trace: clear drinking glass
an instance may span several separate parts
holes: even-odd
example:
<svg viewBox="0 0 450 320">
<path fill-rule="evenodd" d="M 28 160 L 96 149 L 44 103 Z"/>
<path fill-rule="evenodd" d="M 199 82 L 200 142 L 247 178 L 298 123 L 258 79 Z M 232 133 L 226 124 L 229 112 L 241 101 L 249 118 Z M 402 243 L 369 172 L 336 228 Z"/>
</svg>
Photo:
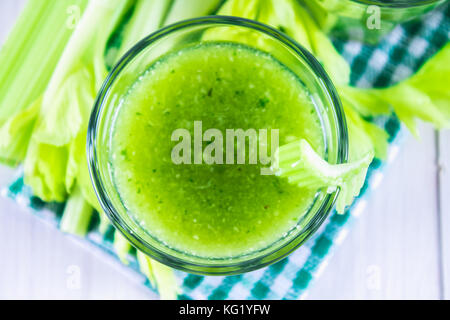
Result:
<svg viewBox="0 0 450 320">
<path fill-rule="evenodd" d="M 395 28 L 398 24 L 416 19 L 438 6 L 447 0 L 301 0 L 311 11 L 323 29 L 332 36 L 345 39 L 359 40 L 371 44 L 376 44 L 383 37 Z"/>
<path fill-rule="evenodd" d="M 110 143 L 113 120 L 120 100 L 143 73 L 161 56 L 172 50 L 178 50 L 184 47 L 204 41 L 203 35 L 208 31 L 208 40 L 221 41 L 221 31 L 232 29 L 236 32 L 245 32 L 260 39 L 251 45 L 263 51 L 268 51 L 299 77 L 311 95 L 322 121 L 322 126 L 326 147 L 326 158 L 331 164 L 342 163 L 347 160 L 348 139 L 345 118 L 339 98 L 331 81 L 318 61 L 302 47 L 286 36 L 271 27 L 241 18 L 215 16 L 195 19 L 178 23 L 163 29 L 145 38 L 127 53 L 110 73 L 99 94 L 91 117 L 88 134 L 88 158 L 92 181 L 102 207 L 116 228 L 138 249 L 164 264 L 191 273 L 217 275 L 227 275 L 247 272 L 266 266 L 283 258 L 300 246 L 314 233 L 326 218 L 333 206 L 337 196 L 337 192 L 329 194 L 324 190 L 318 190 L 313 204 L 308 212 L 299 218 L 298 225 L 280 239 L 264 249 L 241 256 L 219 259 L 197 257 L 170 248 L 154 237 L 138 223 L 133 218 L 124 205 L 113 180 L 110 157 Z"/>
</svg>

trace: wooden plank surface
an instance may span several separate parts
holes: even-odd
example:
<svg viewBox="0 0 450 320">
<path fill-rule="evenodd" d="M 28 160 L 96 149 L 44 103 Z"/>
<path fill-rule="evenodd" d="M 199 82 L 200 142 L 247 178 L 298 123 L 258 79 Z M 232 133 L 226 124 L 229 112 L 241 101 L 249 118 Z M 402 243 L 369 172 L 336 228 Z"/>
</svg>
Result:
<svg viewBox="0 0 450 320">
<path fill-rule="evenodd" d="M 440 192 L 439 196 L 440 204 L 440 227 L 441 244 L 440 249 L 442 257 L 442 271 L 443 293 L 445 299 L 450 299 L 450 131 L 445 131 L 440 134 L 439 141 L 439 154 Z"/>
<path fill-rule="evenodd" d="M 434 130 L 424 125 L 421 131 L 422 137 L 420 143 L 410 137 L 405 142 L 395 162 L 386 170 L 384 179 L 377 191 L 372 194 L 365 211 L 350 232 L 348 237 L 339 249 L 322 276 L 312 288 L 309 297 L 318 299 L 322 298 L 365 299 L 436 299 L 440 297 L 439 259 L 437 231 L 437 212 L 436 197 L 437 191 L 436 178 Z"/>
<path fill-rule="evenodd" d="M 446 294 L 446 298 L 450 298 L 450 202 L 447 198 L 450 191 L 450 137 L 448 133 L 441 135 L 440 144 L 440 160 L 445 168 L 440 177 L 441 191 L 437 190 L 436 143 L 434 133 L 429 127 L 423 126 L 421 143 L 408 138 L 397 160 L 388 170 L 380 188 L 372 197 L 365 212 L 354 226 L 320 278 L 310 290 L 309 299 L 376 299 L 381 298 L 394 299 L 415 298 L 434 299 Z M 69 237 L 61 234 L 32 216 L 11 200 L 0 198 L 0 298 L 61 299 L 97 298 L 128 299 L 151 299 L 157 297 L 139 284 L 139 279 L 124 274 L 121 268 L 109 258 L 100 258 L 94 253 L 77 244 Z M 25 0 L 0 0 L 0 44 L 4 40 Z M 10 178 L 11 173 L 4 168 L 0 168 L 0 184 Z M 437 199 L 441 199 L 439 216 Z"/>
<path fill-rule="evenodd" d="M 2 257 L 0 263 L 0 299 L 154 299 L 158 297 L 141 284 L 143 280 L 141 277 L 125 274 L 121 265 L 113 258 L 96 251 L 88 250 L 72 238 L 57 231 L 51 226 L 44 223 L 30 214 L 27 209 L 22 208 L 10 200 L 0 199 L 0 253 Z"/>
</svg>

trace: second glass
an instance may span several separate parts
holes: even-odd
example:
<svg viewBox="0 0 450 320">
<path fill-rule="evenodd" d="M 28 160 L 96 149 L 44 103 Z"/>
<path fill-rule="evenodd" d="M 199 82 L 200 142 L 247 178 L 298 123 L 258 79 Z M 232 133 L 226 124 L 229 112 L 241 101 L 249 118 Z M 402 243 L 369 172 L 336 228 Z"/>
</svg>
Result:
<svg viewBox="0 0 450 320">
<path fill-rule="evenodd" d="M 447 0 L 301 0 L 301 2 L 309 8 L 322 28 L 332 36 L 346 40 L 356 40 L 365 42 L 371 44 L 375 44 L 391 31 L 399 24 L 416 19 L 443 3 Z"/>
</svg>

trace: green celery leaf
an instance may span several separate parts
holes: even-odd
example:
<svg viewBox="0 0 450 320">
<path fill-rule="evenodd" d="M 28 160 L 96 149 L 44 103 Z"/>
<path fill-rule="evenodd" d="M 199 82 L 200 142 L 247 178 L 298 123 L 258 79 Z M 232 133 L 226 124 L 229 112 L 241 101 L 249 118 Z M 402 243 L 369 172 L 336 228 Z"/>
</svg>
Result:
<svg viewBox="0 0 450 320">
<path fill-rule="evenodd" d="M 338 86 L 338 92 L 340 96 L 343 103 L 347 104 L 360 114 L 365 117 L 370 117 L 382 115 L 387 115 L 392 112 L 390 104 L 383 100 L 373 93 L 373 89 L 366 89 L 353 87 L 348 85 Z"/>
<path fill-rule="evenodd" d="M 0 129 L 0 161 L 11 166 L 15 166 L 22 162 L 27 152 L 30 140 L 39 112 L 41 103 L 41 99 L 39 99 L 29 107 L 22 111 L 14 115 L 6 121 L 6 122 Z"/>
<path fill-rule="evenodd" d="M 352 106 L 352 108 L 365 116 L 374 116 L 388 114 L 393 110 L 399 118 L 409 129 L 414 135 L 418 136 L 416 120 L 419 119 L 433 124 L 436 128 L 441 129 L 450 128 L 450 92 L 447 85 L 450 81 L 450 44 L 448 44 L 433 57 L 426 62 L 418 72 L 409 78 L 393 86 L 385 88 L 364 89 L 354 88 L 347 86 L 340 86 L 339 90 L 342 100 Z"/>
<path fill-rule="evenodd" d="M 348 130 L 349 155 L 348 157 L 350 162 L 357 161 L 368 154 L 372 154 L 376 157 L 383 160 L 386 159 L 389 144 L 388 141 L 389 136 L 383 129 L 372 123 L 365 120 L 355 111 L 344 103 L 344 109 Z"/>
<path fill-rule="evenodd" d="M 66 200 L 67 196 L 67 192 L 65 184 L 65 178 L 67 166 L 68 154 L 68 148 L 65 146 L 60 147 L 41 143 L 37 143 L 32 139 L 28 148 L 24 164 L 24 180 L 27 185 L 31 186 L 34 194 L 43 200 L 49 202 L 55 201 L 62 202 Z"/>
</svg>

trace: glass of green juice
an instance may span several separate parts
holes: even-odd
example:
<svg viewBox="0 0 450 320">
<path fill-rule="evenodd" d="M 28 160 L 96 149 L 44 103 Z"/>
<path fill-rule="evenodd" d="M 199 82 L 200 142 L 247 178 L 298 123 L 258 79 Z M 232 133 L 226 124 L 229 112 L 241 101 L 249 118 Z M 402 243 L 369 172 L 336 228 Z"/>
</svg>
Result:
<svg viewBox="0 0 450 320">
<path fill-rule="evenodd" d="M 185 21 L 165 28 L 145 38 L 127 53 L 113 69 L 99 93 L 89 126 L 88 139 L 88 157 L 91 176 L 96 193 L 102 207 L 114 225 L 137 249 L 164 264 L 190 273 L 214 275 L 232 275 L 255 270 L 280 260 L 300 246 L 318 229 L 333 207 L 338 191 L 302 189 L 272 174 L 269 170 L 275 147 L 299 139 L 305 139 L 331 164 L 346 163 L 348 143 L 346 122 L 339 98 L 333 85 L 320 63 L 306 50 L 282 33 L 263 24 L 240 18 L 214 16 Z"/>
<path fill-rule="evenodd" d="M 300 0 L 309 8 L 323 29 L 327 31 L 330 35 L 339 38 L 356 40 L 365 42 L 371 44 L 375 44 L 395 28 L 398 24 L 415 20 L 448 0 Z"/>
</svg>

